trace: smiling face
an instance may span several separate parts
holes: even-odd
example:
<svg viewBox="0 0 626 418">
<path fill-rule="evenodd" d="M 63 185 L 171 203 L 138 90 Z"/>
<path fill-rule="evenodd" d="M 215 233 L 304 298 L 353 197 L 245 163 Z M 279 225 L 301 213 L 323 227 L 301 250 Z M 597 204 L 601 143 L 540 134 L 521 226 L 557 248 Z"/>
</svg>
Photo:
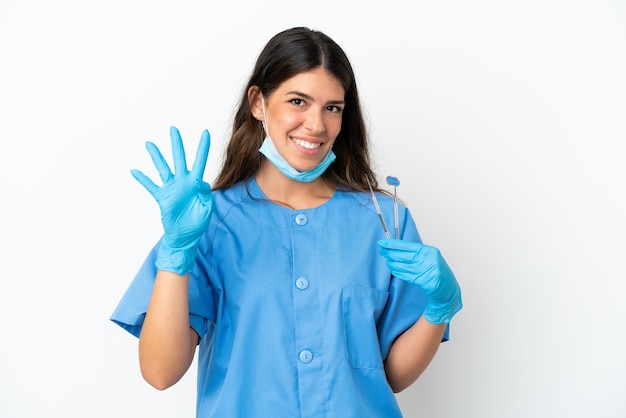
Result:
<svg viewBox="0 0 626 418">
<path fill-rule="evenodd" d="M 285 81 L 262 102 L 257 87 L 254 92 L 251 88 L 252 111 L 256 118 L 264 119 L 274 145 L 283 158 L 293 167 L 300 171 L 309 171 L 316 167 L 331 149 L 341 129 L 345 92 L 339 80 L 319 66 L 312 70 L 300 73 Z"/>
</svg>

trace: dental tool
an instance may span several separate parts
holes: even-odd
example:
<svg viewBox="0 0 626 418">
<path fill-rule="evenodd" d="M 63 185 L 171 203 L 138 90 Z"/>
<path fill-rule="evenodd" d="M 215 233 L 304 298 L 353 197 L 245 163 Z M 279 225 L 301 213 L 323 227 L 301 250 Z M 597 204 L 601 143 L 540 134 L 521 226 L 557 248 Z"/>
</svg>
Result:
<svg viewBox="0 0 626 418">
<path fill-rule="evenodd" d="M 385 234 L 386 238 L 388 239 L 390 238 L 390 234 L 387 227 L 383 216 L 380 209 L 378 202 L 371 185 L 370 181 L 368 177 L 366 177 L 371 194 L 376 210 L 377 214 L 378 214 L 382 224 Z"/>
<path fill-rule="evenodd" d="M 395 235 L 396 239 L 399 239 L 399 231 L 398 210 L 397 187 L 400 183 L 399 178 L 392 176 L 387 176 L 386 180 L 387 184 L 394 188 L 394 211 L 395 231 Z"/>
</svg>

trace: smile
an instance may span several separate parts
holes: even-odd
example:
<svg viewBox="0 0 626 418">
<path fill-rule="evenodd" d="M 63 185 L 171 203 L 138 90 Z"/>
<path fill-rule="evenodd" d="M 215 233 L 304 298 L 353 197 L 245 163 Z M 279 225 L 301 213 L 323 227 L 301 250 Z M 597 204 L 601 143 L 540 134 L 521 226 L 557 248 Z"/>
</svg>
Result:
<svg viewBox="0 0 626 418">
<path fill-rule="evenodd" d="M 318 148 L 323 144 L 319 143 L 314 143 L 295 138 L 291 138 L 297 145 L 307 149 L 313 150 Z"/>
</svg>

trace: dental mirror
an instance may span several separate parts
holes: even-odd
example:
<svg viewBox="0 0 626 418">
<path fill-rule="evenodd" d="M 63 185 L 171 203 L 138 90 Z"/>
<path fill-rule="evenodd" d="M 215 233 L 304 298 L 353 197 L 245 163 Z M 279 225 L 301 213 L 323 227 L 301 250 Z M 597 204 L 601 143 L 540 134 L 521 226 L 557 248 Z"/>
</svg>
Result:
<svg viewBox="0 0 626 418">
<path fill-rule="evenodd" d="M 400 184 L 399 178 L 392 176 L 387 176 L 386 181 L 388 185 L 394 187 L 394 211 L 395 231 L 395 235 L 396 239 L 399 239 L 399 230 L 398 211 L 397 188 Z"/>
</svg>

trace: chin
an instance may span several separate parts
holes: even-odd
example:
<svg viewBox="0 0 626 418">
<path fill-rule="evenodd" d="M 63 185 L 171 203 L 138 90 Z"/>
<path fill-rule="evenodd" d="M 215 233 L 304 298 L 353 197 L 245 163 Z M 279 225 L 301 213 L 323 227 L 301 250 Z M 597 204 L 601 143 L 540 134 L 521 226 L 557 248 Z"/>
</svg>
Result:
<svg viewBox="0 0 626 418">
<path fill-rule="evenodd" d="M 317 163 L 316 165 L 294 166 L 296 165 L 293 166 L 297 171 L 302 172 L 307 172 L 312 170 L 316 168 L 314 167 L 317 167 Z"/>
</svg>

